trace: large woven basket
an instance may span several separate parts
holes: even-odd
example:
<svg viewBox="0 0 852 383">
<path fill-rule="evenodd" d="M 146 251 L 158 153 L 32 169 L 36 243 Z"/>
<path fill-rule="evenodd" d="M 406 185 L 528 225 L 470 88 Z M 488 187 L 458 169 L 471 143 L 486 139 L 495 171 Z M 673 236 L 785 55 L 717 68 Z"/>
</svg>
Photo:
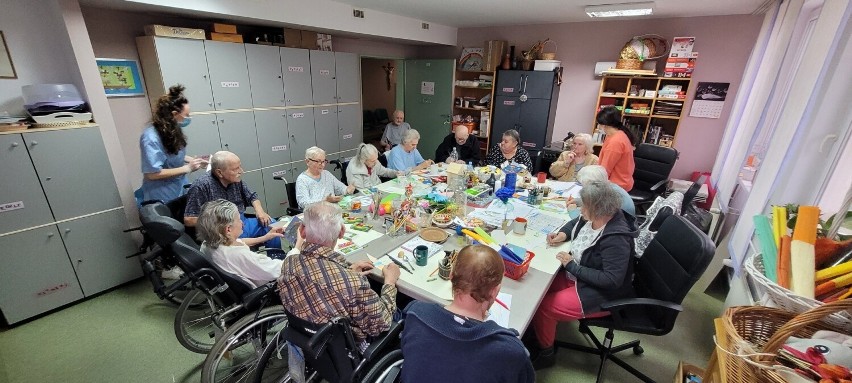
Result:
<svg viewBox="0 0 852 383">
<path fill-rule="evenodd" d="M 543 60 L 555 60 L 556 57 L 557 45 L 554 40 L 546 40 L 542 45 L 542 52 L 539 54 L 539 58 Z M 554 51 L 552 52 L 543 52 L 544 48 L 548 43 L 552 43 L 554 47 Z"/>
<path fill-rule="evenodd" d="M 852 300 L 842 300 L 823 305 L 798 315 L 781 309 L 758 306 L 733 307 L 728 309 L 723 316 L 728 348 L 719 354 L 725 361 L 727 382 L 738 383 L 766 382 L 783 383 L 788 381 L 773 368 L 774 356 L 790 336 L 809 338 L 818 330 L 829 330 L 849 334 L 849 332 L 828 323 L 824 320 L 827 316 L 843 311 L 848 312 L 852 307 Z M 748 354 L 765 353 L 770 355 L 754 356 Z"/>
<path fill-rule="evenodd" d="M 618 59 L 616 63 L 616 69 L 637 70 L 642 69 L 643 61 L 636 59 Z"/>
<path fill-rule="evenodd" d="M 822 302 L 812 299 L 800 296 L 789 290 L 778 285 L 770 280 L 766 277 L 762 257 L 760 253 L 755 253 L 746 259 L 744 268 L 746 272 L 761 291 L 766 294 L 773 305 L 788 311 L 795 313 L 801 313 L 822 305 Z M 852 313 L 846 312 L 842 312 L 829 316 L 826 321 L 848 333 L 852 333 Z"/>
</svg>

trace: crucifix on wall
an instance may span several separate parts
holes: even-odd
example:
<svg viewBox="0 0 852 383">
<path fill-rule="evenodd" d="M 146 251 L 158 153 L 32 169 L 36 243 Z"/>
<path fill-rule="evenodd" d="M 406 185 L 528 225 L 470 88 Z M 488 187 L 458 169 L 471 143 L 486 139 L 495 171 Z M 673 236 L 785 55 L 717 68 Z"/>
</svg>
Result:
<svg viewBox="0 0 852 383">
<path fill-rule="evenodd" d="M 387 65 L 382 66 L 386 74 L 386 78 L 387 90 L 390 91 L 392 82 L 393 75 L 395 68 L 391 62 L 388 62 Z"/>
</svg>

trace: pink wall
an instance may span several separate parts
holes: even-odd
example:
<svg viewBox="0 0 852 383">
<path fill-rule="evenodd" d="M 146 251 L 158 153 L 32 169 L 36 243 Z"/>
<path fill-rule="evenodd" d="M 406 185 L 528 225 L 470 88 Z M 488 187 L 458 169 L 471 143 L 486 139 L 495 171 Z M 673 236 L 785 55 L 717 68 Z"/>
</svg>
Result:
<svg viewBox="0 0 852 383">
<path fill-rule="evenodd" d="M 610 21 L 459 29 L 458 46 L 481 47 L 486 40 L 508 40 L 519 52 L 532 46 L 535 42 L 549 37 L 558 44 L 557 60 L 561 60 L 564 70 L 563 83 L 557 110 L 554 137 L 564 137 L 567 131 L 591 132 L 600 80 L 593 75 L 594 63 L 601 61 L 615 61 L 621 48 L 632 36 L 649 33 L 659 34 L 669 39 L 676 36 L 695 36 L 696 40 L 694 51 L 700 52 L 686 104 L 691 105 L 695 87 L 699 81 L 731 83 L 721 119 L 708 119 L 688 117 L 689 107 L 684 108 L 684 116 L 679 127 L 676 148 L 682 153 L 671 176 L 684 179 L 694 170 L 711 171 L 744 69 L 762 23 L 762 16 L 738 15 L 728 16 Z M 458 57 L 459 48 L 434 48 L 425 50 L 424 54 L 430 57 Z"/>
<path fill-rule="evenodd" d="M 395 74 L 393 75 L 390 90 L 388 89 L 386 73 L 382 67 L 390 62 L 395 66 L 397 65 L 394 60 L 377 59 L 362 59 L 361 63 L 362 83 L 362 109 L 367 110 L 374 110 L 380 108 L 386 109 L 391 114 L 395 108 L 396 98 L 396 87 Z"/>
</svg>

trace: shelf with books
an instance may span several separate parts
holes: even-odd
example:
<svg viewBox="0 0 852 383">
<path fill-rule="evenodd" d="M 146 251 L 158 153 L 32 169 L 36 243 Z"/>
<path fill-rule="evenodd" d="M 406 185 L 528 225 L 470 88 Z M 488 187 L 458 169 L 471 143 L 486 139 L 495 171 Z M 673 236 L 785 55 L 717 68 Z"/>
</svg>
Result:
<svg viewBox="0 0 852 383">
<path fill-rule="evenodd" d="M 492 102 L 494 89 L 492 85 L 496 74 L 494 71 L 471 71 L 455 70 L 453 96 L 454 103 L 453 108 L 453 114 L 464 121 L 466 117 L 470 117 L 474 122 L 465 124 L 479 140 L 483 157 L 489 143 L 490 119 L 492 108 Z M 460 123 L 450 123 L 451 129 Z"/>
</svg>

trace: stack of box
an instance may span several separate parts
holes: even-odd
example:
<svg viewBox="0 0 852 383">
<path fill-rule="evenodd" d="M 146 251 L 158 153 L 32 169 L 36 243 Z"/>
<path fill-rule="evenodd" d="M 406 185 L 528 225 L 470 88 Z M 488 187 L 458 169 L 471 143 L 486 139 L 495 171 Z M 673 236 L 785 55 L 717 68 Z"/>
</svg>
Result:
<svg viewBox="0 0 852 383">
<path fill-rule="evenodd" d="M 239 43 L 243 43 L 243 38 L 241 34 L 237 34 L 237 29 L 236 25 L 217 23 L 213 23 L 213 30 L 209 34 L 209 39 L 211 40 L 229 42 Z"/>
<path fill-rule="evenodd" d="M 506 52 L 507 41 L 499 40 L 490 40 L 485 42 L 485 47 L 483 56 L 485 61 L 483 71 L 495 71 L 500 66 L 503 56 Z"/>
<path fill-rule="evenodd" d="M 674 37 L 672 47 L 670 53 L 666 61 L 664 72 L 664 77 L 677 78 L 691 78 L 699 52 L 692 52 L 695 37 Z"/>
<path fill-rule="evenodd" d="M 329 34 L 323 34 L 310 31 L 287 28 L 283 28 L 283 35 L 284 39 L 283 46 L 288 47 L 315 50 L 332 51 L 332 36 Z"/>
</svg>

